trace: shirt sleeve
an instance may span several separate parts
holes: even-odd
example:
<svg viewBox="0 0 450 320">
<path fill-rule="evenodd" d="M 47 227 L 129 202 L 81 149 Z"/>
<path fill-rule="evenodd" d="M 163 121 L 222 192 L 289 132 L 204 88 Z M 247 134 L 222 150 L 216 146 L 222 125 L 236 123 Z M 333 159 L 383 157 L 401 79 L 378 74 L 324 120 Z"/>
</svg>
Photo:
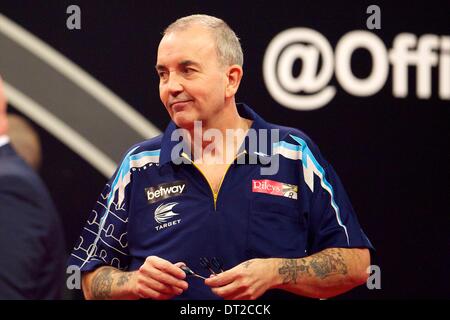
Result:
<svg viewBox="0 0 450 320">
<path fill-rule="evenodd" d="M 27 187 L 26 181 L 20 189 L 15 185 L 18 179 L 2 179 L 1 182 L 8 186 L 8 190 L 0 190 L 0 250 L 2 257 L 0 261 L 0 299 L 33 299 L 33 293 L 38 290 L 35 279 L 39 274 L 39 266 L 49 262 L 42 259 L 46 256 L 45 243 L 47 227 L 46 213 L 40 205 L 28 194 L 35 195 L 37 194 Z"/>
<path fill-rule="evenodd" d="M 103 189 L 94 206 L 68 261 L 68 265 L 79 267 L 81 271 L 91 271 L 103 265 L 108 265 L 123 270 L 127 270 L 129 265 L 130 260 L 128 248 L 128 216 L 130 185 L 130 176 L 128 162 L 128 157 L 125 157 L 121 165 L 113 176 Z"/>
<path fill-rule="evenodd" d="M 374 248 L 362 229 L 353 208 L 348 196 L 340 179 L 333 168 L 321 155 L 317 147 L 310 141 L 312 150 L 307 147 L 303 149 L 304 155 L 303 160 L 307 162 L 304 175 L 309 177 L 307 185 L 312 192 L 310 199 L 309 212 L 310 219 L 309 228 L 309 242 L 310 246 L 309 251 L 314 254 L 327 248 L 339 247 L 344 248 L 368 248 L 373 251 Z"/>
<path fill-rule="evenodd" d="M 23 167 L 21 174 L 12 173 L 6 176 L 2 176 L 0 182 L 0 250 L 1 254 L 0 265 L 0 299 L 61 299 L 64 286 L 64 260 L 66 256 L 64 248 L 64 236 L 51 200 L 47 195 L 45 189 L 39 189 L 44 186 L 30 182 L 35 178 L 26 174 L 27 170 Z"/>
</svg>

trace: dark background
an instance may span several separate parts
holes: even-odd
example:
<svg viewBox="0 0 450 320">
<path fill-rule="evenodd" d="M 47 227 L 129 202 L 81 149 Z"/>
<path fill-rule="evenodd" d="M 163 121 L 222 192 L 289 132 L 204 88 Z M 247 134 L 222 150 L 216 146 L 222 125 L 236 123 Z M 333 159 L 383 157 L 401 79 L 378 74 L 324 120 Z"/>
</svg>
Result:
<svg viewBox="0 0 450 320">
<path fill-rule="evenodd" d="M 351 30 L 366 30 L 366 6 L 377 3 L 381 9 L 381 30 L 372 30 L 390 48 L 396 35 L 402 32 L 412 33 L 419 37 L 424 34 L 450 35 L 450 3 L 446 1 L 389 2 L 297 1 L 94 1 L 6 1 L 0 0 L 0 12 L 37 36 L 84 69 L 131 105 L 163 131 L 170 119 L 159 100 L 157 78 L 154 68 L 157 46 L 164 28 L 177 18 L 194 13 L 205 13 L 224 18 L 241 38 L 245 57 L 244 78 L 236 100 L 248 103 L 268 121 L 302 129 L 319 145 L 322 153 L 337 171 L 352 201 L 362 227 L 377 249 L 373 263 L 381 267 L 381 290 L 371 290 L 361 287 L 339 298 L 395 299 L 400 298 L 450 298 L 448 273 L 450 265 L 449 195 L 449 116 L 450 100 L 439 100 L 437 71 L 433 68 L 432 97 L 426 100 L 417 98 L 415 85 L 416 73 L 414 68 L 409 69 L 409 94 L 403 100 L 392 95 L 392 69 L 383 89 L 371 97 L 356 97 L 345 92 L 334 76 L 330 84 L 336 87 L 337 94 L 327 106 L 313 111 L 294 111 L 281 106 L 269 94 L 262 78 L 262 63 L 265 50 L 271 39 L 280 32 L 290 27 L 307 27 L 322 33 L 334 48 L 341 37 Z M 78 237 L 82 227 L 106 180 L 99 172 L 43 129 L 38 128 L 43 144 L 44 162 L 41 173 L 51 192 L 63 220 L 69 252 Z M 354 73 L 362 78 L 371 71 L 370 55 L 358 49 L 352 62 Z M 66 29 L 66 7 L 75 3 L 81 7 L 82 30 Z M 78 299 L 80 293 L 68 293 Z"/>
</svg>

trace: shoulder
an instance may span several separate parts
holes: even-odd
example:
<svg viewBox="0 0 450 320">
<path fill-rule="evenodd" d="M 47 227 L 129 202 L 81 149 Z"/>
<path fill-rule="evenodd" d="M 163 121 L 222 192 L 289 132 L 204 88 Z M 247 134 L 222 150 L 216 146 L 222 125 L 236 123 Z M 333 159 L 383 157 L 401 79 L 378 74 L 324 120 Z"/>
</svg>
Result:
<svg viewBox="0 0 450 320">
<path fill-rule="evenodd" d="M 6 190 L 4 189 L 15 190 L 22 190 L 29 193 L 36 189 L 40 187 L 40 180 L 31 168 L 28 167 L 19 157 L 15 156 L 10 156 L 8 157 L 2 157 L 1 161 L 0 172 L 0 190 Z"/>
<path fill-rule="evenodd" d="M 308 150 L 314 153 L 318 153 L 319 151 L 318 147 L 314 141 L 307 134 L 301 130 L 296 128 L 278 125 L 279 124 L 268 123 L 270 129 L 277 129 L 279 133 L 278 140 L 282 143 L 287 144 L 291 144 L 295 146 L 299 146 L 299 150 L 304 150 L 302 151 Z"/>
<path fill-rule="evenodd" d="M 22 217 L 27 216 L 31 219 L 35 219 L 45 221 L 52 219 L 57 216 L 53 202 L 44 183 L 39 176 L 18 157 L 7 157 L 9 158 L 0 160 L 2 164 L 0 171 L 0 198 L 4 205 L 3 210 L 12 210 L 14 207 L 15 217 Z M 35 213 L 40 212 L 40 214 Z"/>
<path fill-rule="evenodd" d="M 146 164 L 150 163 L 154 163 L 159 164 L 159 160 L 163 136 L 162 134 L 147 140 L 142 141 L 133 145 L 124 153 L 115 173 L 112 178 L 115 180 L 117 179 L 121 179 L 129 174 L 131 168 L 144 166 Z"/>
<path fill-rule="evenodd" d="M 147 140 L 142 141 L 131 146 L 125 153 L 124 158 L 130 157 L 145 153 L 146 152 L 150 154 L 152 151 L 155 155 L 160 153 L 159 152 L 161 148 L 161 147 L 163 136 L 163 134 L 161 134 L 157 136 Z"/>
</svg>

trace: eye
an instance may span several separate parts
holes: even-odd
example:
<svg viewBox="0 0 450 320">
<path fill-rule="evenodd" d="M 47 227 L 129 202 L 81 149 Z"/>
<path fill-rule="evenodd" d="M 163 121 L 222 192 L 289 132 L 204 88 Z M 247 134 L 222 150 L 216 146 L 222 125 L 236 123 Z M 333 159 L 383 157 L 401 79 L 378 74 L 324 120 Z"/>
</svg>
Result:
<svg viewBox="0 0 450 320">
<path fill-rule="evenodd" d="M 158 71 L 158 75 L 160 79 L 163 79 L 161 80 L 167 79 L 168 75 L 168 72 L 166 71 Z"/>
<path fill-rule="evenodd" d="M 186 74 L 191 74 L 197 71 L 195 70 L 197 69 L 195 69 L 191 67 L 187 67 L 183 69 L 183 72 Z"/>
</svg>

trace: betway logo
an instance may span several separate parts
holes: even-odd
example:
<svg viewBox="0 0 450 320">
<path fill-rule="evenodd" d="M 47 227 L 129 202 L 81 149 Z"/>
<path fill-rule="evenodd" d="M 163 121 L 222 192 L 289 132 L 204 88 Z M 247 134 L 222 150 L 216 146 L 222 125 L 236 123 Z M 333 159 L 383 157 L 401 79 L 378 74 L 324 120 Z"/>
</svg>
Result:
<svg viewBox="0 0 450 320">
<path fill-rule="evenodd" d="M 166 183 L 158 185 L 153 187 L 145 188 L 145 191 L 148 203 L 152 204 L 158 201 L 170 198 L 174 196 L 178 196 L 184 192 L 186 185 L 185 181 L 176 181 L 174 182 Z"/>
<path fill-rule="evenodd" d="M 328 85 L 335 71 L 337 81 L 345 91 L 355 96 L 372 96 L 382 89 L 386 82 L 389 72 L 389 64 L 392 68 L 393 96 L 399 98 L 404 98 L 408 96 L 409 68 L 413 66 L 416 70 L 416 96 L 421 99 L 430 99 L 432 92 L 432 68 L 437 67 L 438 81 L 437 91 L 440 99 L 445 100 L 450 100 L 450 36 L 442 36 L 430 34 L 426 34 L 419 37 L 410 33 L 400 33 L 393 39 L 392 49 L 387 49 L 382 40 L 372 32 L 357 30 L 349 32 L 338 41 L 334 52 L 328 40 L 320 33 L 314 30 L 306 28 L 294 28 L 283 31 L 273 38 L 268 46 L 264 57 L 263 66 L 264 81 L 269 92 L 277 102 L 289 108 L 299 110 L 311 110 L 321 108 L 331 101 L 337 92 L 334 86 Z M 352 54 L 359 49 L 367 50 L 371 56 L 371 70 L 369 75 L 364 78 L 360 78 L 354 75 L 351 64 Z M 300 73 L 294 71 L 294 63 L 300 59 L 302 63 Z"/>
</svg>

